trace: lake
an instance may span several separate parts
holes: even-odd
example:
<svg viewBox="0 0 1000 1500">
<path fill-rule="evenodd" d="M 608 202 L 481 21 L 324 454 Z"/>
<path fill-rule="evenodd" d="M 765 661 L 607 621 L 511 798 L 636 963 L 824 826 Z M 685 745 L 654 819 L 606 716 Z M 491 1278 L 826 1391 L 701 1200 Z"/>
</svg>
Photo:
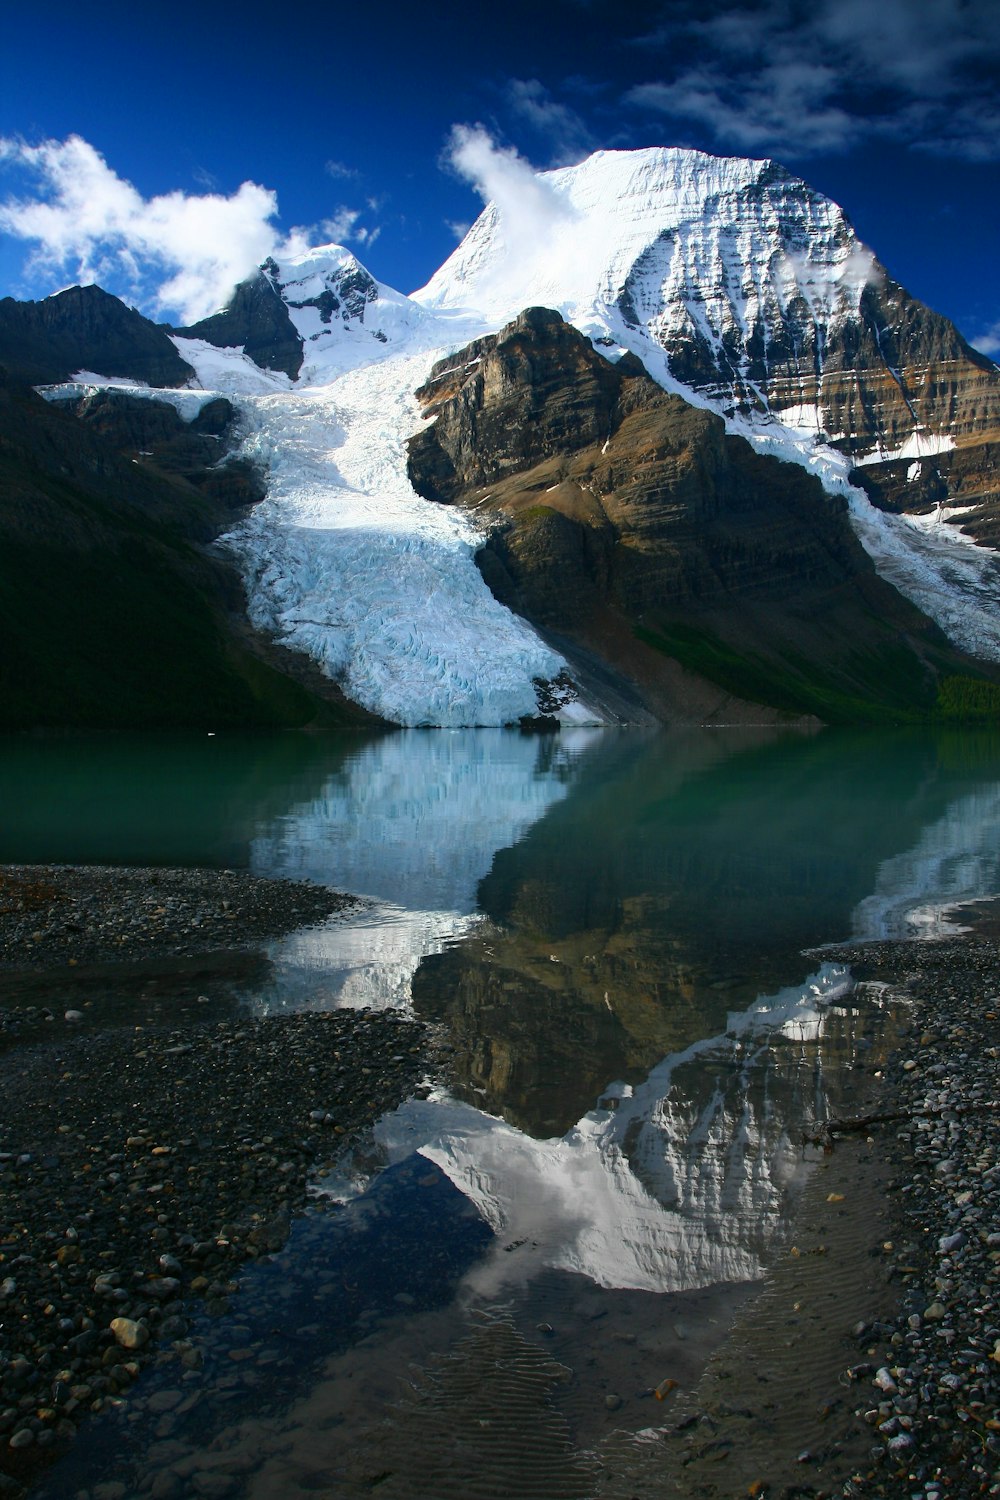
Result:
<svg viewBox="0 0 1000 1500">
<path fill-rule="evenodd" d="M 663 1418 L 655 1390 L 664 1377 L 690 1382 L 780 1248 L 815 1152 L 804 1143 L 813 1122 L 849 1105 L 891 1038 L 894 1008 L 822 951 L 838 941 L 943 934 L 950 907 L 1000 893 L 1000 739 L 987 733 L 578 730 L 551 735 L 466 730 L 364 735 L 61 737 L 0 743 L 0 861 L 220 865 L 328 884 L 366 898 L 361 908 L 270 944 L 261 962 L 136 977 L 65 980 L 75 1005 L 86 992 L 93 1025 L 163 1015 L 174 991 L 195 986 L 218 1011 L 404 1006 L 439 1029 L 452 1058 L 448 1082 L 431 1079 L 316 1185 L 325 1208 L 304 1213 L 275 1261 L 246 1271 L 232 1319 L 200 1320 L 209 1389 L 189 1413 L 102 1420 L 50 1478 L 50 1495 L 171 1472 L 154 1494 L 284 1495 L 589 1496 L 593 1456 L 612 1428 L 641 1435 Z M 279 1331 L 295 1331 L 295 1358 L 270 1357 Z M 38 984 L 9 982 L 7 1001 L 38 1000 Z M 144 1387 L 153 1393 L 176 1376 L 152 1370 Z"/>
</svg>

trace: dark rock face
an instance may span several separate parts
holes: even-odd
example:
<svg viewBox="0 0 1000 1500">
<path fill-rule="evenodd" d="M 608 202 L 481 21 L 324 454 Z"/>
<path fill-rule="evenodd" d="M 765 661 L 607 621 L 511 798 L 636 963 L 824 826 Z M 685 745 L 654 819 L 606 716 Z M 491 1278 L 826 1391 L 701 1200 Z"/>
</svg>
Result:
<svg viewBox="0 0 1000 1500">
<path fill-rule="evenodd" d="M 71 288 L 38 302 L 18 302 L 11 298 L 0 299 L 0 362 L 12 377 L 33 385 L 61 382 L 83 368 L 110 377 L 133 379 L 165 387 L 184 385 L 194 373 L 178 353 L 164 328 L 154 324 L 96 285 Z"/>
<path fill-rule="evenodd" d="M 232 521 L 232 504 L 244 505 L 261 483 L 254 473 L 217 462 L 233 412 L 226 401 L 212 401 L 188 431 L 171 406 L 101 391 L 74 410 L 72 402 L 51 405 L 26 387 L 0 377 L 0 728 L 266 727 L 371 722 L 371 716 L 349 704 L 312 664 L 257 637 L 246 622 L 244 593 L 235 567 L 202 547 Z"/>
<path fill-rule="evenodd" d="M 202 339 L 218 347 L 243 347 L 246 355 L 263 368 L 284 372 L 294 379 L 301 369 L 303 355 L 301 340 L 290 318 L 286 307 L 269 276 L 262 270 L 238 285 L 227 308 L 195 324 L 176 330 L 181 336 Z"/>
<path fill-rule="evenodd" d="M 643 690 L 647 705 L 662 718 L 704 713 L 705 699 L 677 680 L 676 663 L 743 698 L 833 719 L 926 711 L 935 700 L 935 674 L 964 662 L 919 612 L 879 579 L 848 523 L 844 506 L 797 466 L 757 455 L 744 440 L 726 435 L 723 421 L 656 386 L 634 358 L 612 366 L 554 312 L 531 308 L 499 333 L 438 364 L 418 394 L 434 423 L 410 440 L 409 475 L 420 494 L 474 510 L 492 528 L 480 559 L 484 576 L 497 597 L 559 640 L 595 651 Z"/>
<path fill-rule="evenodd" d="M 288 299 L 288 305 L 298 308 L 315 306 L 319 311 L 321 322 L 328 325 L 338 316 L 344 323 L 355 320 L 363 323 L 367 307 L 378 300 L 378 285 L 365 269 L 358 265 L 342 273 L 337 280 L 335 288 L 329 285 L 318 295 L 298 300 Z M 277 276 L 278 269 L 273 261 L 268 261 L 265 267 L 273 277 Z"/>
<path fill-rule="evenodd" d="M 226 513 L 257 503 L 267 491 L 263 476 L 246 461 L 227 455 L 236 417 L 235 409 L 224 397 L 208 402 L 191 422 L 185 422 L 174 407 L 168 403 L 133 397 L 122 391 L 98 390 L 71 405 L 79 420 L 122 455 L 143 468 L 184 479 L 220 507 L 218 523 L 225 521 Z"/>
<path fill-rule="evenodd" d="M 822 380 L 815 388 L 829 434 L 846 453 L 869 450 L 877 443 L 891 451 L 910 437 L 916 425 L 925 432 L 950 436 L 957 442 L 981 438 L 985 428 L 1000 424 L 1000 373 L 992 361 L 971 348 L 948 320 L 924 306 L 884 273 L 878 284 L 866 286 L 861 299 L 860 322 L 844 323 L 832 331 L 825 355 Z M 772 406 L 813 400 L 812 394 L 799 395 L 798 371 L 794 367 L 773 384 Z"/>
</svg>

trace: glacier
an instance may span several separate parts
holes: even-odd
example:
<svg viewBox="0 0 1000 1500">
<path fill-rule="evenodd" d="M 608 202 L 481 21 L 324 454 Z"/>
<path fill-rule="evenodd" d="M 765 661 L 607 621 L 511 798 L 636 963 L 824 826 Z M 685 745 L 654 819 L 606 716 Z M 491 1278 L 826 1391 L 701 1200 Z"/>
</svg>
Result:
<svg viewBox="0 0 1000 1500">
<path fill-rule="evenodd" d="M 406 482 L 404 438 L 417 422 L 412 393 L 426 366 L 425 357 L 410 355 L 351 371 L 329 385 L 300 392 L 246 398 L 240 403 L 247 431 L 241 452 L 259 462 L 269 475 L 268 496 L 226 541 L 241 559 L 248 582 L 250 620 L 286 645 L 311 655 L 354 701 L 402 725 L 501 725 L 539 712 L 533 681 L 555 679 L 566 665 L 523 621 L 495 602 L 474 562 L 479 539 L 465 516 L 416 497 Z M 580 721 L 593 716 L 571 703 L 563 716 Z"/>
<path fill-rule="evenodd" d="M 193 390 L 152 392 L 191 417 L 199 400 L 223 393 L 238 407 L 242 425 L 242 454 L 261 465 L 269 478 L 266 499 L 222 540 L 242 566 L 252 622 L 288 648 L 304 652 L 354 700 L 389 721 L 406 726 L 502 725 L 538 714 L 541 685 L 559 682 L 559 718 L 566 724 L 601 723 L 604 710 L 572 683 L 572 670 L 529 624 L 493 599 L 474 562 L 484 537 L 474 518 L 417 497 L 406 475 L 406 440 L 423 421 L 414 394 L 436 360 L 499 328 L 528 306 L 553 306 L 612 360 L 631 350 L 664 388 L 718 414 L 757 450 L 803 466 L 848 503 L 850 522 L 879 572 L 970 654 L 1000 661 L 1000 575 L 995 551 L 971 542 L 948 518 L 885 515 L 848 479 L 852 461 L 835 448 L 811 399 L 770 412 L 764 399 L 740 410 L 732 386 L 694 389 L 672 373 L 664 346 L 667 333 L 697 335 L 746 388 L 752 386 L 745 352 L 750 330 L 794 316 L 822 348 L 834 328 L 857 315 L 865 286 L 882 273 L 838 206 L 767 161 L 715 157 L 682 149 L 597 152 L 577 166 L 536 174 L 531 211 L 489 203 L 454 253 L 424 287 L 408 297 L 377 281 L 344 246 L 320 246 L 262 267 L 302 342 L 303 362 L 297 378 L 259 367 L 243 351 L 177 335 L 173 342 L 194 371 Z M 952 440 L 915 429 L 891 456 L 918 458 L 945 449 Z M 54 397 L 109 383 L 140 394 L 135 382 L 111 382 L 82 371 L 76 384 L 46 393 Z"/>
</svg>

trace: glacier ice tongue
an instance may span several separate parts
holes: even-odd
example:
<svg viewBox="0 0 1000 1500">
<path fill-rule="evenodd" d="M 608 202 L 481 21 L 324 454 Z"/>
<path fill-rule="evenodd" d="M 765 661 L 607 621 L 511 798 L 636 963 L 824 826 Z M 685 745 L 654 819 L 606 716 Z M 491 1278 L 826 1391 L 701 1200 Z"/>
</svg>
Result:
<svg viewBox="0 0 1000 1500">
<path fill-rule="evenodd" d="M 251 619 L 289 647 L 310 654 L 353 700 L 392 721 L 406 725 L 499 725 L 538 713 L 535 679 L 551 680 L 567 666 L 524 622 L 493 599 L 473 560 L 481 538 L 465 515 L 416 496 L 405 474 L 405 438 L 420 422 L 414 391 L 425 376 L 432 354 L 399 354 L 343 373 L 324 385 L 267 395 L 246 395 L 239 400 L 246 427 L 242 453 L 261 463 L 269 474 L 268 497 L 224 540 L 241 559 L 247 581 Z M 573 701 L 560 715 L 574 722 L 594 718 Z"/>
</svg>

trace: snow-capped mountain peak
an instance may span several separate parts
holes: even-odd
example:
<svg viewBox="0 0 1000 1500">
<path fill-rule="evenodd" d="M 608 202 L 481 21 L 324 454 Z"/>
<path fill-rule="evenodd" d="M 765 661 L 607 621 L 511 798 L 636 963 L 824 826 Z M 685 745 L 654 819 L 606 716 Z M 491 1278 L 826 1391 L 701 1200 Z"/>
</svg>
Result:
<svg viewBox="0 0 1000 1500">
<path fill-rule="evenodd" d="M 296 256 L 267 261 L 261 269 L 284 304 L 302 342 L 305 373 L 318 374 L 332 360 L 338 365 L 337 352 L 345 338 L 361 348 L 355 348 L 348 363 L 354 364 L 361 350 L 366 360 L 378 357 L 378 350 L 371 347 L 372 343 L 387 346 L 407 340 L 428 317 L 412 299 L 377 281 L 350 250 L 337 244 L 314 247 Z"/>
<path fill-rule="evenodd" d="M 961 648 L 997 660 L 995 555 L 872 506 L 855 484 L 855 471 L 875 485 L 896 460 L 937 502 L 951 491 L 942 456 L 968 446 L 956 486 L 990 484 L 976 451 L 997 421 L 997 367 L 969 349 L 955 329 L 892 283 L 837 205 L 771 161 L 715 157 L 687 150 L 600 151 L 575 167 L 519 176 L 514 189 L 486 207 L 464 240 L 425 287 L 408 297 L 381 283 L 343 246 L 327 245 L 265 264 L 236 290 L 227 309 L 176 335 L 175 347 L 202 387 L 233 396 L 243 423 L 243 453 L 269 475 L 268 499 L 229 536 L 243 563 L 251 618 L 281 642 L 310 654 L 357 702 L 402 723 L 496 723 L 551 710 L 551 685 L 573 677 L 564 658 L 498 599 L 521 597 L 499 578 L 489 588 L 476 566 L 489 492 L 463 513 L 413 493 L 405 445 L 422 421 L 415 394 L 436 364 L 458 385 L 484 358 L 483 337 L 514 323 L 525 308 L 552 307 L 613 359 L 628 349 L 659 385 L 719 414 L 758 451 L 795 461 L 849 503 L 852 526 L 885 578 L 929 613 Z M 497 475 L 512 473 L 523 433 L 540 417 L 529 401 L 515 423 L 496 423 L 494 465 Z M 602 717 L 600 706 L 584 707 L 581 692 L 556 706 L 562 719 Z M 574 502 L 598 527 L 601 498 L 590 484 Z M 567 399 L 560 443 L 571 453 L 581 436 Z M 523 514 L 548 513 L 551 486 Z M 515 360 L 511 376 L 542 398 Z"/>
<path fill-rule="evenodd" d="M 463 242 L 414 299 L 431 309 L 473 306 L 504 323 L 526 305 L 554 306 L 585 332 L 620 334 L 624 328 L 645 329 L 661 347 L 664 335 L 688 332 L 715 347 L 748 342 L 761 319 L 773 323 L 797 303 L 823 321 L 857 311 L 862 289 L 876 274 L 873 256 L 860 244 L 841 209 L 769 160 L 716 157 L 690 150 L 652 148 L 642 151 L 599 151 L 578 165 L 537 175 L 538 192 L 528 202 L 489 203 Z"/>
</svg>

